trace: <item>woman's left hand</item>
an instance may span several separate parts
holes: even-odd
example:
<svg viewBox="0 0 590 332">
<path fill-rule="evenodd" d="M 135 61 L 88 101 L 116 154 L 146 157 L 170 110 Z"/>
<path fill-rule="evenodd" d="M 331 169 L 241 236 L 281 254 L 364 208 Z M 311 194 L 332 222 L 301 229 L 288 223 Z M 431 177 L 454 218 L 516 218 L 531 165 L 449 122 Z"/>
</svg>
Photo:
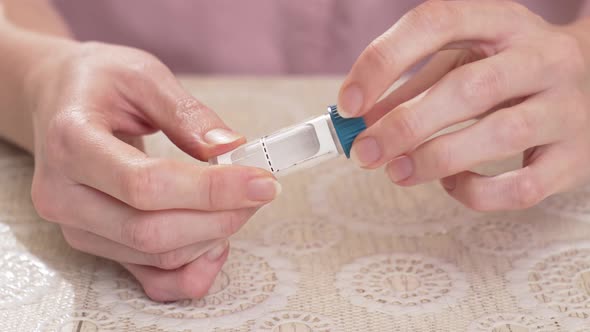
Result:
<svg viewBox="0 0 590 332">
<path fill-rule="evenodd" d="M 369 45 L 356 62 L 344 82 L 339 97 L 339 108 L 345 116 L 364 116 L 370 127 L 356 139 L 352 151 L 353 159 L 364 168 L 376 168 L 386 163 L 386 171 L 393 182 L 406 186 L 439 179 L 450 195 L 469 207 L 478 210 L 499 210 L 528 208 L 550 195 L 565 190 L 590 179 L 590 66 L 583 39 L 590 35 L 582 30 L 576 38 L 576 26 L 560 27 L 549 24 L 520 5 L 509 1 L 429 1 L 409 12 L 389 30 Z M 495 176 L 484 176 L 468 170 L 486 161 L 499 160 L 524 151 L 522 168 Z M 388 88 L 416 63 L 433 53 L 433 58 L 402 86 L 378 101 Z M 466 128 L 430 139 L 436 133 L 450 126 L 471 119 L 479 120 Z"/>
</svg>

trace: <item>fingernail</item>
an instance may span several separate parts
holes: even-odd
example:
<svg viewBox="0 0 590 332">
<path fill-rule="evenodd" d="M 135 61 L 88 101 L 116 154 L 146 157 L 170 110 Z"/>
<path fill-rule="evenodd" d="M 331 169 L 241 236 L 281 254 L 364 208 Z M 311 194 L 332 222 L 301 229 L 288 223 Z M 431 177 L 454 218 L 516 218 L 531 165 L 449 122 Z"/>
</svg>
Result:
<svg viewBox="0 0 590 332">
<path fill-rule="evenodd" d="M 456 185 L 456 176 L 449 176 L 442 179 L 441 178 L 441 182 L 442 186 L 448 191 L 451 191 L 455 189 Z"/>
<path fill-rule="evenodd" d="M 216 145 L 219 144 L 228 144 L 236 141 L 242 138 L 242 136 L 230 130 L 222 128 L 218 128 L 208 131 L 204 136 L 204 138 L 207 143 Z"/>
<path fill-rule="evenodd" d="M 264 178 L 257 178 L 250 180 L 247 186 L 247 195 L 250 200 L 255 201 L 268 201 L 272 200 L 279 195 L 282 190 L 282 188 L 279 182 L 271 178 L 266 177 Z"/>
<path fill-rule="evenodd" d="M 406 179 L 412 175 L 413 171 L 413 164 L 410 158 L 406 156 L 401 156 L 391 161 L 387 167 L 387 171 L 390 178 L 393 182 L 398 182 Z"/>
<path fill-rule="evenodd" d="M 352 117 L 360 113 L 363 102 L 364 97 L 362 91 L 359 86 L 355 84 L 351 84 L 344 89 L 341 95 L 340 102 L 341 103 L 338 107 L 338 112 L 344 116 Z"/>
<path fill-rule="evenodd" d="M 381 158 L 381 150 L 375 138 L 371 137 L 367 137 L 361 139 L 353 144 L 351 155 L 351 159 L 360 166 L 368 166 L 377 161 Z"/>
<path fill-rule="evenodd" d="M 228 240 L 226 238 L 225 240 L 211 249 L 206 253 L 206 256 L 209 261 L 217 261 L 225 252 L 229 244 Z"/>
</svg>

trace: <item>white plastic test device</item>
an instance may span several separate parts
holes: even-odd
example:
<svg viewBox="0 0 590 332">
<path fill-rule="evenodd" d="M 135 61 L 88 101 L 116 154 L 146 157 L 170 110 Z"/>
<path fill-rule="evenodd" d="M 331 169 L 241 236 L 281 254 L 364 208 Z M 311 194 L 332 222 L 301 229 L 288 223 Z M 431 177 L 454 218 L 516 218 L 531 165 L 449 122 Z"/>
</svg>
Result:
<svg viewBox="0 0 590 332">
<path fill-rule="evenodd" d="M 349 159 L 351 146 L 356 136 L 366 129 L 365 121 L 361 118 L 343 118 L 338 114 L 336 106 L 329 106 L 327 113 L 247 143 L 229 152 L 211 159 L 209 163 L 213 165 L 230 164 L 256 167 L 265 169 L 278 177 L 283 176 L 297 170 L 310 167 L 343 154 Z"/>
</svg>

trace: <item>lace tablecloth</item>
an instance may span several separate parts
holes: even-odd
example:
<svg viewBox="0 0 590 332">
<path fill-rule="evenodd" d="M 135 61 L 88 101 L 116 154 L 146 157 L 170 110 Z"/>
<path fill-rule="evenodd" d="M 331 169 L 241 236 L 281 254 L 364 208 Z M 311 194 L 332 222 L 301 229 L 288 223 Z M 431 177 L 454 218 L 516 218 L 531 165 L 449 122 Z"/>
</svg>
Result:
<svg viewBox="0 0 590 332">
<path fill-rule="evenodd" d="M 360 171 L 344 158 L 284 178 L 282 197 L 255 216 L 232 240 L 232 252 L 208 297 L 165 304 L 149 302 L 137 283 L 119 265 L 71 250 L 56 227 L 39 219 L 32 208 L 29 189 L 33 172 L 31 157 L 0 142 L 0 331 L 217 331 L 322 332 L 333 331 L 469 331 L 473 332 L 532 331 L 590 332 L 590 188 L 554 197 L 527 211 L 511 213 L 479 214 L 466 210 L 449 198 L 436 183 L 405 189 L 390 184 L 382 171 Z M 233 127 L 254 138 L 324 111 L 324 106 L 335 102 L 339 82 L 335 79 L 254 80 L 185 78 L 183 82 L 196 96 L 220 113 Z M 190 160 L 159 134 L 148 138 L 147 149 L 152 154 Z M 515 161 L 488 166 L 490 172 L 513 166 Z"/>
</svg>

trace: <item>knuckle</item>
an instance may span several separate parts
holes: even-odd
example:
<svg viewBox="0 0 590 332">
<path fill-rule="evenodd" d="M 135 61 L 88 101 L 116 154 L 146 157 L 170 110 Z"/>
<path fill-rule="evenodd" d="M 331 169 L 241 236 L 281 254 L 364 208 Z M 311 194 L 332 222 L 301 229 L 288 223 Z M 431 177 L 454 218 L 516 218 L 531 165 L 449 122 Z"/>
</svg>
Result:
<svg viewBox="0 0 590 332">
<path fill-rule="evenodd" d="M 79 47 L 77 55 L 80 57 L 93 57 L 97 55 L 95 54 L 102 52 L 105 47 L 105 44 L 101 42 L 93 41 L 89 41 L 81 43 L 80 42 L 80 47 Z"/>
<path fill-rule="evenodd" d="M 481 191 L 476 188 L 472 188 L 469 192 L 464 198 L 462 203 L 468 208 L 475 211 L 480 212 L 488 212 L 492 210 L 488 199 L 485 198 Z"/>
<path fill-rule="evenodd" d="M 503 7 L 508 13 L 513 15 L 517 17 L 528 16 L 531 14 L 531 11 L 525 6 L 517 2 L 508 0 L 504 0 L 503 2 L 502 0 Z"/>
<path fill-rule="evenodd" d="M 394 60 L 395 56 L 391 54 L 393 50 L 388 47 L 387 34 L 385 34 L 380 36 L 371 42 L 367 47 L 366 51 L 366 55 L 370 63 L 377 68 L 395 68 Z"/>
<path fill-rule="evenodd" d="M 146 217 L 141 217 L 134 220 L 130 220 L 124 223 L 122 227 L 122 240 L 130 244 L 131 247 L 139 251 L 147 253 L 160 253 L 163 249 L 163 234 L 158 222 Z"/>
<path fill-rule="evenodd" d="M 173 121 L 175 121 L 178 128 L 192 132 L 204 133 L 208 131 L 212 128 L 217 128 L 225 126 L 224 122 L 220 118 L 215 112 L 206 105 L 192 96 L 188 95 L 174 100 L 174 112 Z M 197 152 L 197 158 L 206 158 L 205 155 L 201 156 L 201 152 Z"/>
<path fill-rule="evenodd" d="M 63 160 L 67 150 L 71 154 L 72 149 L 71 144 L 67 136 L 72 136 L 66 134 L 72 131 L 71 126 L 70 128 L 61 121 L 61 119 L 55 119 L 50 122 L 48 127 L 45 139 L 45 154 L 47 157 L 48 162 L 52 163 L 54 162 L 59 163 L 59 161 Z"/>
<path fill-rule="evenodd" d="M 49 163 L 62 166 L 67 166 L 66 159 L 70 156 L 75 156 L 76 152 L 76 146 L 80 140 L 81 134 L 85 131 L 88 121 L 85 115 L 77 109 L 58 112 L 54 118 L 49 123 L 45 136 L 44 146 L 46 159 Z"/>
<path fill-rule="evenodd" d="M 219 229 L 219 237 L 225 238 L 229 237 L 237 232 L 241 228 L 244 223 L 244 219 L 235 212 L 228 212 L 221 218 L 218 223 Z"/>
<path fill-rule="evenodd" d="M 179 124 L 189 123 L 193 124 L 196 123 L 203 128 L 207 128 L 212 125 L 210 118 L 206 115 L 210 114 L 210 110 L 203 104 L 196 99 L 192 97 L 187 97 L 185 98 L 181 98 L 175 101 L 175 112 L 180 123 Z"/>
<path fill-rule="evenodd" d="M 159 268 L 165 270 L 174 270 L 186 264 L 187 263 L 181 251 L 182 250 L 172 250 L 167 252 L 158 254 L 153 254 L 152 256 L 154 265 Z"/>
<path fill-rule="evenodd" d="M 66 242 L 71 247 L 75 249 L 80 251 L 84 251 L 84 241 L 81 241 L 80 237 L 76 233 L 72 231 L 67 228 L 62 227 L 61 231 L 64 238 Z"/>
<path fill-rule="evenodd" d="M 128 166 L 127 170 L 122 177 L 123 190 L 124 190 L 123 196 L 130 205 L 141 210 L 147 210 L 151 208 L 151 204 L 162 189 L 157 177 L 154 164 L 152 163 L 141 162 Z"/>
<path fill-rule="evenodd" d="M 496 134 L 495 141 L 501 146 L 513 151 L 518 151 L 527 147 L 533 138 L 534 132 L 532 127 L 526 116 L 521 113 L 512 110 L 506 117 L 502 119 L 496 128 Z"/>
<path fill-rule="evenodd" d="M 395 135 L 400 137 L 404 141 L 408 141 L 413 142 L 421 138 L 419 133 L 420 133 L 419 121 L 416 120 L 411 109 L 404 106 L 398 109 L 395 114 L 397 115 L 393 117 L 393 122 L 391 127 L 394 131 Z"/>
<path fill-rule="evenodd" d="M 438 145 L 433 154 L 433 163 L 432 165 L 433 169 L 440 173 L 445 174 L 450 174 L 454 173 L 452 162 L 453 161 L 452 154 L 452 145 L 444 141 L 440 141 Z"/>
<path fill-rule="evenodd" d="M 203 274 L 193 274 L 182 271 L 178 276 L 178 283 L 180 291 L 188 298 L 198 299 L 203 297 L 207 295 L 209 288 L 212 283 L 212 280 L 206 280 L 207 276 Z"/>
<path fill-rule="evenodd" d="M 473 181 L 468 178 L 463 180 L 464 181 L 461 185 L 463 194 L 458 196 L 454 196 L 458 201 L 466 207 L 472 210 L 480 212 L 486 212 L 491 210 L 490 200 L 485 198 L 487 197 L 481 187 L 476 185 Z"/>
<path fill-rule="evenodd" d="M 154 281 L 150 280 L 148 281 L 143 281 L 142 284 L 143 289 L 145 293 L 151 300 L 159 302 L 167 301 L 171 300 L 162 288 L 162 287 L 157 284 Z"/>
<path fill-rule="evenodd" d="M 487 205 L 483 200 L 478 197 L 472 196 L 470 196 L 465 200 L 464 205 L 468 208 L 478 212 L 486 212 L 489 210 Z"/>
<path fill-rule="evenodd" d="M 476 107 L 478 104 L 493 102 L 498 98 L 504 83 L 504 78 L 499 69 L 494 66 L 488 65 L 482 65 L 481 63 L 477 65 L 466 66 L 462 68 L 457 81 L 458 87 L 457 92 L 459 97 L 465 104 Z"/>
<path fill-rule="evenodd" d="M 563 33 L 557 34 L 553 42 L 553 49 L 558 51 L 558 55 L 555 60 L 556 64 L 560 66 L 559 70 L 557 72 L 569 77 L 574 76 L 576 77 L 587 71 L 587 66 L 586 59 L 582 50 L 579 40 L 573 36 Z"/>
<path fill-rule="evenodd" d="M 146 51 L 140 49 L 125 47 L 119 47 L 120 50 L 124 50 L 125 52 L 124 58 L 126 62 L 126 65 L 121 73 L 124 75 L 127 73 L 138 78 L 148 77 L 156 75 L 169 75 L 169 69 L 154 55 Z M 99 45 L 99 47 L 104 48 L 104 46 Z"/>
<path fill-rule="evenodd" d="M 140 50 L 133 50 L 138 53 L 136 53 L 135 61 L 131 61 L 130 64 L 131 64 L 128 68 L 135 71 L 140 74 L 144 75 L 152 75 L 155 73 L 159 73 L 163 71 L 167 73 L 168 71 L 166 66 L 162 64 L 158 58 L 150 53 Z"/>
<path fill-rule="evenodd" d="M 215 176 L 214 172 L 209 169 L 205 169 L 200 173 L 199 178 L 199 182 L 200 188 L 199 192 L 201 197 L 200 197 L 199 201 L 201 201 L 202 208 L 206 210 L 216 210 L 220 204 L 220 200 L 224 197 L 218 197 L 218 192 L 217 188 L 224 188 L 223 183 L 223 176 Z"/>
<path fill-rule="evenodd" d="M 517 208 L 525 209 L 533 206 L 540 202 L 544 197 L 543 191 L 538 182 L 531 175 L 527 175 L 522 177 L 516 181 L 515 185 L 514 194 L 515 196 L 514 201 Z"/>
<path fill-rule="evenodd" d="M 54 200 L 54 195 L 50 194 L 50 190 L 48 190 L 47 186 L 43 180 L 39 180 L 39 176 L 35 176 L 33 183 L 31 187 L 31 197 L 32 203 L 39 216 L 45 220 L 54 222 L 59 220 L 61 215 L 61 211 L 58 204 Z"/>
<path fill-rule="evenodd" d="M 445 1 L 435 0 L 430 0 L 416 7 L 407 14 L 401 19 L 407 24 L 412 27 L 416 28 L 420 31 L 444 32 L 453 29 L 457 21 L 458 21 L 460 13 L 453 5 Z"/>
<path fill-rule="evenodd" d="M 513 22 L 518 22 L 521 26 L 521 28 L 526 28 L 542 26 L 547 26 L 547 22 L 542 16 L 535 13 L 521 3 L 517 1 L 509 0 L 500 0 L 495 3 L 500 6 L 500 10 L 502 11 L 501 15 L 506 18 L 506 20 Z"/>
<path fill-rule="evenodd" d="M 525 57 L 522 58 L 522 62 L 526 64 L 527 70 L 533 73 L 538 72 L 545 72 L 548 68 L 552 71 L 559 69 L 555 66 L 560 62 L 564 60 L 560 59 L 559 61 L 552 61 L 551 56 L 544 49 L 537 47 L 530 47 L 522 46 L 522 51 L 521 55 Z"/>
<path fill-rule="evenodd" d="M 580 130 L 586 130 L 588 125 L 588 121 L 590 120 L 588 111 L 590 108 L 586 101 L 586 97 L 584 93 L 578 88 L 574 88 L 569 91 L 572 97 L 568 100 L 572 105 L 566 108 L 567 116 L 562 117 L 563 121 L 567 121 L 566 126 L 568 128 L 573 128 L 572 133 L 576 133 Z"/>
</svg>

